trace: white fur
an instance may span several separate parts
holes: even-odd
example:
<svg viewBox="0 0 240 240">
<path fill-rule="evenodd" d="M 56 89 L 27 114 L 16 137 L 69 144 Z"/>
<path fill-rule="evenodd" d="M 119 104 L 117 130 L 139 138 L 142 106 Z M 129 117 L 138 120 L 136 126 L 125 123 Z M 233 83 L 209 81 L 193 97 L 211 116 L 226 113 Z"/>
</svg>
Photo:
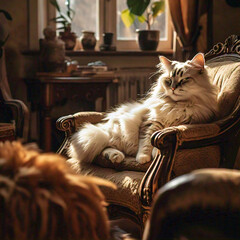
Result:
<svg viewBox="0 0 240 240">
<path fill-rule="evenodd" d="M 90 162 L 107 147 L 103 154 L 108 154 L 109 159 L 113 162 L 121 162 L 124 157 L 124 153 L 127 155 L 136 156 L 137 161 L 141 163 L 148 162 L 151 158 L 152 149 L 149 145 L 151 132 L 154 128 L 150 131 L 145 139 L 139 139 L 139 133 L 143 123 L 148 122 L 152 123 L 157 122 L 161 126 L 165 127 L 182 124 L 195 123 L 200 123 L 210 121 L 217 113 L 217 88 L 210 84 L 206 70 L 204 70 L 204 61 L 203 56 L 198 55 L 194 60 L 183 63 L 167 60 L 163 57 L 162 74 L 157 82 L 150 91 L 148 97 L 140 102 L 135 102 L 124 104 L 107 115 L 104 122 L 99 124 L 93 125 L 88 123 L 79 131 L 73 135 L 69 152 L 69 157 L 76 158 L 80 161 L 86 161 Z M 166 83 L 166 79 L 170 78 L 178 82 L 182 79 L 188 78 L 187 82 L 179 86 L 173 91 Z M 184 76 L 171 76 L 173 68 L 184 69 Z"/>
<path fill-rule="evenodd" d="M 108 132 L 101 128 L 101 126 L 95 125 L 88 123 L 87 122 L 78 132 L 73 135 L 71 140 L 71 144 L 68 151 L 69 156 L 80 161 L 82 161 L 91 162 L 94 158 L 96 156 L 100 154 L 102 150 L 108 146 L 109 138 L 110 140 L 109 134 Z"/>
<path fill-rule="evenodd" d="M 122 162 L 125 157 L 125 155 L 120 151 L 116 149 L 112 148 L 105 148 L 107 149 L 103 150 L 102 155 L 107 159 L 108 159 L 113 163 L 117 162 L 118 163 Z"/>
</svg>

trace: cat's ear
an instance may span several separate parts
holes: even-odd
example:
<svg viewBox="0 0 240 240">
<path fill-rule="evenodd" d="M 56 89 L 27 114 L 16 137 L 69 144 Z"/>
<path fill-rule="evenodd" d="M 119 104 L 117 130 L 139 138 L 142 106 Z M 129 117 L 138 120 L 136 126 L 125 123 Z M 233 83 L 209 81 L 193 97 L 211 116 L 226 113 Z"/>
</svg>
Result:
<svg viewBox="0 0 240 240">
<path fill-rule="evenodd" d="M 167 58 L 163 56 L 159 56 L 159 59 L 160 61 L 169 72 L 172 70 L 172 61 Z"/>
<path fill-rule="evenodd" d="M 198 68 L 203 69 L 204 69 L 205 61 L 204 55 L 203 53 L 199 53 L 195 55 L 191 61 L 191 64 Z"/>
</svg>

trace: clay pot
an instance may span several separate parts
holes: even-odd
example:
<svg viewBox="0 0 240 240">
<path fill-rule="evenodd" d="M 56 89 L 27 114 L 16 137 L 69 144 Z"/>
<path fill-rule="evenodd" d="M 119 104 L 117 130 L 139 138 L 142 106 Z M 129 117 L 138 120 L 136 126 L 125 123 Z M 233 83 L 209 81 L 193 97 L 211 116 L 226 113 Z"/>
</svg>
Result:
<svg viewBox="0 0 240 240">
<path fill-rule="evenodd" d="M 94 49 L 96 45 L 96 40 L 95 33 L 90 31 L 82 31 L 82 35 L 80 39 L 82 46 L 84 50 L 94 50 Z"/>
<path fill-rule="evenodd" d="M 157 49 L 159 41 L 160 33 L 160 31 L 158 30 L 141 30 L 137 29 L 136 31 L 138 34 L 138 40 L 139 46 L 141 50 L 147 50 L 152 51 Z"/>
<path fill-rule="evenodd" d="M 59 35 L 60 35 L 59 38 L 63 41 L 65 42 L 65 49 L 68 50 L 73 50 L 74 46 L 75 47 L 77 36 L 74 32 L 71 32 L 71 28 L 69 25 L 65 30 L 64 32 L 60 32 Z"/>
</svg>

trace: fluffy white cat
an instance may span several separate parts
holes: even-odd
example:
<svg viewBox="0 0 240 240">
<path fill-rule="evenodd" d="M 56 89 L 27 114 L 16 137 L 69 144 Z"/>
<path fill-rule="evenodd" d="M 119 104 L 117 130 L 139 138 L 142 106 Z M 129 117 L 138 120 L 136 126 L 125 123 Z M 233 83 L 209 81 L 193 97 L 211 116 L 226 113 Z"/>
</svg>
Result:
<svg viewBox="0 0 240 240">
<path fill-rule="evenodd" d="M 159 67 L 160 75 L 158 80 L 149 92 L 147 97 L 137 102 L 128 103 L 124 104 L 107 114 L 103 122 L 94 125 L 87 123 L 76 133 L 72 137 L 68 153 L 70 157 L 77 159 L 81 161 L 91 162 L 97 155 L 102 154 L 108 158 L 113 162 L 120 162 L 124 159 L 125 155 L 136 156 L 136 161 L 142 164 L 151 160 L 151 156 L 154 152 L 150 140 L 151 136 L 155 131 L 166 127 L 183 124 L 202 123 L 211 121 L 217 114 L 217 87 L 210 83 L 205 64 L 204 54 L 199 53 L 190 61 L 183 62 L 171 61 L 161 55 Z"/>
</svg>

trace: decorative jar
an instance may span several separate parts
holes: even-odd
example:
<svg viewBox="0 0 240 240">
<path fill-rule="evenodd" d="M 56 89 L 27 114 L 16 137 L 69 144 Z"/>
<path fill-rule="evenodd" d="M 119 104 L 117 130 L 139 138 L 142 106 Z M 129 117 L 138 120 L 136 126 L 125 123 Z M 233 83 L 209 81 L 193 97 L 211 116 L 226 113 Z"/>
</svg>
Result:
<svg viewBox="0 0 240 240">
<path fill-rule="evenodd" d="M 69 25 L 66 27 L 64 32 L 60 32 L 59 34 L 59 38 L 65 42 L 65 49 L 68 50 L 73 50 L 75 46 L 77 37 L 76 33 L 71 31 L 71 25 Z"/>
<path fill-rule="evenodd" d="M 82 35 L 80 39 L 81 41 L 82 46 L 84 50 L 94 50 L 96 45 L 96 40 L 95 33 L 91 31 L 82 31 Z"/>
</svg>

